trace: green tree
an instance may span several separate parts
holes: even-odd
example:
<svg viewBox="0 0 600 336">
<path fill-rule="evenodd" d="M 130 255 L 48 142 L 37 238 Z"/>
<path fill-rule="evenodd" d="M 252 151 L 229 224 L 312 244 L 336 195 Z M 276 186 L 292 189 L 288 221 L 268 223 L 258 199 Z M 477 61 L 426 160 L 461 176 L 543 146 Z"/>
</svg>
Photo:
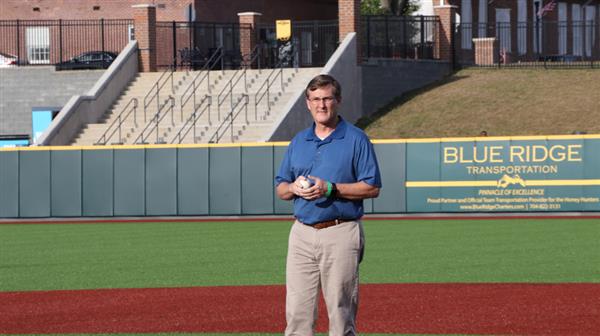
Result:
<svg viewBox="0 0 600 336">
<path fill-rule="evenodd" d="M 364 15 L 381 15 L 386 14 L 386 9 L 384 9 L 381 5 L 381 1 L 379 0 L 361 0 L 361 14 Z"/>
<path fill-rule="evenodd" d="M 385 14 L 394 15 L 409 15 L 417 10 L 418 10 L 419 6 L 416 0 L 361 0 L 361 15 L 381 15 Z"/>
</svg>

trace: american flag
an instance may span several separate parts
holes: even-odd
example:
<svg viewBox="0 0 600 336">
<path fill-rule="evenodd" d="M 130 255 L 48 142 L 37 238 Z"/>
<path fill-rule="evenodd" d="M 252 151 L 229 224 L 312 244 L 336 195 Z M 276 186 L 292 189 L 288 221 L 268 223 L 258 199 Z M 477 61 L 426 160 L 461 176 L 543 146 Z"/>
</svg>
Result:
<svg viewBox="0 0 600 336">
<path fill-rule="evenodd" d="M 537 16 L 541 18 L 542 17 L 548 12 L 550 12 L 554 10 L 556 6 L 556 0 L 552 0 L 544 6 L 538 10 L 537 15 Z"/>
</svg>

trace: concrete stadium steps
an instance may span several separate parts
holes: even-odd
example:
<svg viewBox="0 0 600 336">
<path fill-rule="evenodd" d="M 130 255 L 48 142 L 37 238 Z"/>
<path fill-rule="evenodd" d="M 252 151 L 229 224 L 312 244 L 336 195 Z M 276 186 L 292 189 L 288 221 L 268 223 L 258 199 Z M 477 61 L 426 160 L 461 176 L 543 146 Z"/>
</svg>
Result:
<svg viewBox="0 0 600 336">
<path fill-rule="evenodd" d="M 276 92 L 271 95 L 269 103 L 266 98 L 257 105 L 255 111 L 254 96 L 249 96 L 248 101 L 247 110 L 241 104 L 236 111 L 241 110 L 234 121 L 234 127 L 240 131 L 236 136 L 236 140 L 248 142 L 258 140 L 258 135 L 253 135 L 249 138 L 245 137 L 246 131 L 254 126 L 260 127 L 264 135 L 273 124 L 277 115 L 276 109 L 283 109 L 284 105 L 291 99 L 295 92 Z M 203 127 L 201 136 L 196 138 L 196 142 L 206 142 L 210 139 L 204 135 L 212 136 L 230 113 L 229 104 L 227 104 L 227 108 L 222 108 L 219 114 L 217 107 L 211 107 L 210 112 L 207 109 L 196 121 L 197 127 Z M 241 93 L 234 96 L 234 103 L 239 99 L 243 99 Z M 183 125 L 173 131 L 172 137 L 175 137 Z M 186 115 L 186 120 L 192 114 Z M 184 143 L 188 143 L 186 139 Z M 209 121 L 209 114 L 210 116 L 210 124 Z"/>
<path fill-rule="evenodd" d="M 130 83 L 111 107 L 96 124 L 89 124 L 83 127 L 72 141 L 72 145 L 90 145 L 96 143 L 109 126 L 117 119 L 133 98 L 138 99 L 138 106 L 136 112 L 138 126 L 143 123 L 144 111 L 144 100 L 149 92 L 154 92 L 157 82 L 163 72 L 151 72 L 149 73 L 139 73 L 134 80 Z M 184 71 L 173 73 L 173 78 L 172 83 L 174 90 L 178 90 L 188 79 L 191 73 Z M 122 130 L 127 129 L 136 128 L 131 115 L 122 126 Z M 152 100 L 149 106 L 149 111 L 155 111 L 151 114 L 146 111 L 146 118 L 150 118 L 156 112 L 156 103 Z M 170 78 L 161 91 L 171 92 L 171 81 Z M 169 95 L 166 93 L 162 92 L 159 97 L 162 105 Z M 98 128 L 103 128 L 105 131 L 98 131 Z M 118 142 L 116 139 L 110 139 L 109 143 L 114 140 Z M 162 83 L 165 79 L 163 78 Z"/>
<path fill-rule="evenodd" d="M 310 79 L 320 72 L 320 68 L 309 68 L 295 69 L 287 68 L 283 70 L 283 78 L 276 77 L 272 69 L 246 69 L 246 86 L 243 79 L 236 84 L 231 93 L 227 87 L 231 78 L 243 75 L 239 70 L 212 71 L 209 75 L 209 83 L 202 83 L 196 92 L 196 105 L 202 110 L 208 101 L 200 104 L 204 96 L 209 96 L 211 101 L 210 112 L 206 111 L 196 122 L 197 136 L 194 138 L 190 131 L 181 143 L 196 143 L 207 142 L 220 125 L 219 116 L 223 120 L 230 112 L 231 101 L 235 103 L 245 95 L 248 95 L 248 124 L 243 111 L 234 122 L 234 142 L 262 141 L 271 129 L 275 120 L 283 111 L 287 103 L 294 95 L 303 90 Z M 149 92 L 153 92 L 156 82 L 162 73 L 140 73 L 124 91 L 99 123 L 86 125 L 73 140 L 72 145 L 91 145 L 97 142 L 113 122 L 117 119 L 132 98 L 137 98 L 136 123 L 132 115 L 123 121 L 121 127 L 121 139 L 119 139 L 116 130 L 113 137 L 105 140 L 106 144 L 117 143 L 132 144 L 142 131 L 152 120 L 158 109 L 155 100 L 146 108 L 144 121 L 144 98 Z M 193 99 L 189 98 L 190 91 L 185 92 L 196 77 L 205 75 L 197 71 L 184 71 L 173 73 L 173 92 L 170 88 L 170 83 L 164 86 L 160 94 L 160 106 L 170 104 L 169 96 L 173 97 L 175 103 L 173 113 L 174 124 L 171 124 L 171 116 L 164 117 L 159 126 L 159 141 L 170 143 L 194 112 Z M 266 90 L 264 83 L 269 76 L 275 79 L 269 89 L 268 99 L 266 93 L 255 107 L 255 102 Z M 190 99 L 186 104 L 181 110 L 182 99 Z M 151 143 L 157 141 L 154 135 L 147 140 Z M 222 102 L 220 108 L 217 104 L 220 98 Z M 231 141 L 230 135 L 226 141 Z"/>
<path fill-rule="evenodd" d="M 274 126 L 275 122 L 283 111 L 291 98 L 304 90 L 308 81 L 320 72 L 321 68 L 304 68 L 302 69 L 284 69 L 284 87 L 285 91 L 281 91 L 281 85 L 273 85 L 267 101 L 266 94 L 256 107 L 255 113 L 255 105 L 256 93 L 249 90 L 248 107 L 248 123 L 245 122 L 245 112 L 241 112 L 233 123 L 233 142 L 249 142 L 264 141 Z M 208 121 L 208 116 L 206 112 L 197 120 L 196 125 L 197 133 L 194 139 L 191 131 L 182 139 L 181 143 L 204 143 L 208 142 L 223 122 L 218 120 L 218 109 L 213 105 L 216 101 L 214 97 L 210 112 L 211 125 Z M 227 128 L 226 134 L 219 142 L 223 143 L 232 142 L 231 129 Z M 171 133 L 169 143 L 180 139 L 174 139 L 181 128 L 180 126 Z M 262 81 L 256 81 L 261 86 L 271 70 L 263 70 Z M 225 119 L 228 112 L 224 113 L 228 109 L 221 107 L 220 119 Z M 243 95 L 240 93 L 234 93 L 234 101 Z M 186 115 L 187 119 L 191 113 Z"/>
</svg>

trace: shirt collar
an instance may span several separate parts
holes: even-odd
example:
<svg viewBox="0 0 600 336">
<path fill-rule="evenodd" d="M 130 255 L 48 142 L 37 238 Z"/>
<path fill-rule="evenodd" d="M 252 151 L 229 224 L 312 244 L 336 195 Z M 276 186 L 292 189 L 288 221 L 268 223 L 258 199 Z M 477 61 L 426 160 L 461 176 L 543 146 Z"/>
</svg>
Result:
<svg viewBox="0 0 600 336">
<path fill-rule="evenodd" d="M 339 119 L 335 129 L 326 139 L 322 140 L 317 137 L 315 133 L 315 128 L 316 124 L 313 122 L 311 129 L 306 134 L 305 140 L 310 141 L 324 141 L 328 139 L 340 139 L 344 138 L 347 129 L 347 125 L 344 119 L 340 116 L 338 116 Z"/>
</svg>

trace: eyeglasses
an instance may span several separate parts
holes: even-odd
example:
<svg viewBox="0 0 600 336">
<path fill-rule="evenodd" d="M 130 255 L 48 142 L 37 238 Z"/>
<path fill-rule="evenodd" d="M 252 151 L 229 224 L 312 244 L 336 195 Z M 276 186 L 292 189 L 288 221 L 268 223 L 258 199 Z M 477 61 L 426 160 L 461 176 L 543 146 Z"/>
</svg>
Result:
<svg viewBox="0 0 600 336">
<path fill-rule="evenodd" d="M 319 105 L 322 102 L 326 103 L 324 104 L 329 104 L 333 102 L 335 99 L 336 98 L 332 96 L 329 96 L 325 97 L 315 97 L 307 99 L 311 102 L 311 103 Z"/>
</svg>

